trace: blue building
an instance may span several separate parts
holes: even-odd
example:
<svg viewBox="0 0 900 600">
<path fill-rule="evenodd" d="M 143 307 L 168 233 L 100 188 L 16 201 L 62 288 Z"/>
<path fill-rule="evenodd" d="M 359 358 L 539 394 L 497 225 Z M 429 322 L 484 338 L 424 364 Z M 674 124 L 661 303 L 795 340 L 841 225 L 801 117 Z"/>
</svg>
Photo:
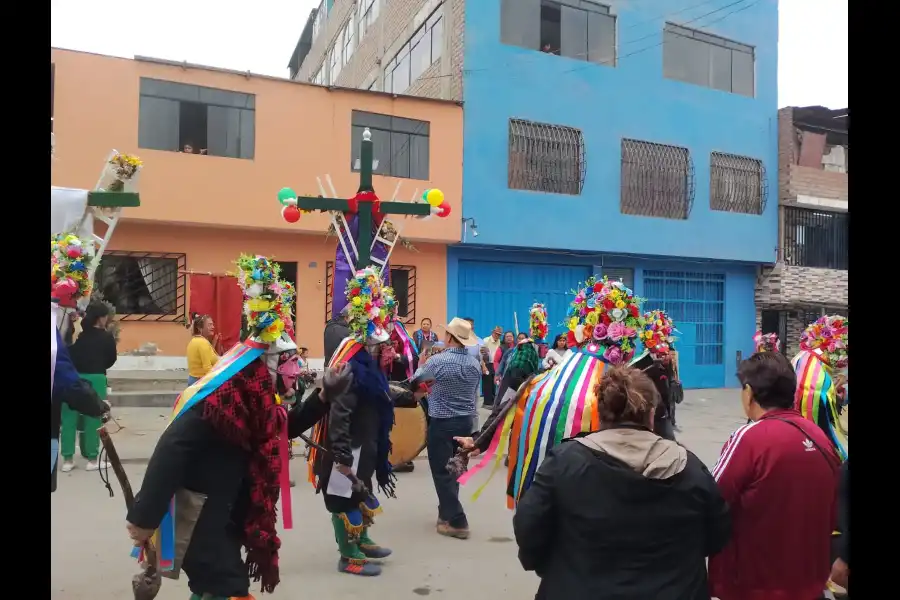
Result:
<svg viewBox="0 0 900 600">
<path fill-rule="evenodd" d="M 657 2 L 565 0 L 469 0 L 465 6 L 464 82 L 465 122 L 463 241 L 448 252 L 448 313 L 473 317 L 480 333 L 497 324 L 512 329 L 516 313 L 520 329 L 527 326 L 527 311 L 533 301 L 546 302 L 553 333 L 560 333 L 571 290 L 592 273 L 623 279 L 652 308 L 668 310 L 681 334 L 677 346 L 684 385 L 691 388 L 733 387 L 736 359 L 751 354 L 755 320 L 754 289 L 759 266 L 774 263 L 777 241 L 777 3 L 770 1 Z"/>
</svg>

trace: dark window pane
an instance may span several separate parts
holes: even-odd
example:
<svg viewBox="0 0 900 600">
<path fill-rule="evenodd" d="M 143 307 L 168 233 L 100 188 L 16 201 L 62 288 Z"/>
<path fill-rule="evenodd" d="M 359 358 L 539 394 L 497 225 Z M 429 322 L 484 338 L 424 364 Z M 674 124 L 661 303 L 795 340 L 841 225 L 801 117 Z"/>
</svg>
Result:
<svg viewBox="0 0 900 600">
<path fill-rule="evenodd" d="M 141 78 L 141 94 L 146 95 L 150 95 L 175 100 L 180 100 L 190 102 L 200 102 L 200 88 L 197 86 L 153 79 Z"/>
<path fill-rule="evenodd" d="M 429 180 L 429 137 L 414 135 L 410 137 L 410 170 L 409 177 L 414 179 Z"/>
<path fill-rule="evenodd" d="M 562 56 L 583 60 L 587 58 L 587 47 L 588 13 L 583 10 L 562 6 L 560 12 L 561 17 L 560 36 L 560 52 Z"/>
<path fill-rule="evenodd" d="M 357 164 L 357 161 L 360 157 L 360 153 L 362 138 L 364 127 L 357 125 L 351 125 L 351 170 L 356 171 L 360 170 Z M 355 116 L 355 111 L 354 112 L 354 118 Z"/>
<path fill-rule="evenodd" d="M 754 75 L 754 55 L 737 51 L 732 51 L 732 92 L 751 97 L 755 96 Z"/>
<path fill-rule="evenodd" d="M 561 20 L 561 8 L 558 3 L 547 0 L 543 0 L 540 9 L 540 39 L 538 49 L 542 50 L 547 49 L 552 53 L 559 54 L 561 50 L 562 43 Z"/>
<path fill-rule="evenodd" d="M 425 135 L 429 134 L 430 126 L 428 122 L 398 117 L 393 117 L 391 126 L 390 128 L 394 131 Z"/>
<path fill-rule="evenodd" d="M 409 281 L 410 271 L 407 269 L 391 269 L 390 275 L 391 281 L 391 286 L 394 292 L 394 297 L 397 302 L 397 311 L 399 317 L 408 317 Z"/>
<path fill-rule="evenodd" d="M 140 98 L 139 115 L 139 147 L 149 149 L 175 151 L 180 148 L 179 141 L 180 113 L 179 102 L 165 99 L 144 96 Z"/>
<path fill-rule="evenodd" d="M 710 87 L 727 92 L 732 92 L 732 55 L 733 51 L 718 45 L 709 45 L 711 66 L 710 71 Z"/>
<path fill-rule="evenodd" d="M 708 86 L 710 65 L 709 44 L 666 31 L 664 35 L 664 76 L 674 79 L 694 84 Z"/>
<path fill-rule="evenodd" d="M 536 50 L 540 48 L 540 0 L 501 0 L 501 43 Z"/>
<path fill-rule="evenodd" d="M 391 118 L 390 116 L 362 111 L 354 110 L 352 112 L 352 124 L 368 127 L 374 127 L 382 129 L 390 129 L 391 125 Z"/>
<path fill-rule="evenodd" d="M 207 122 L 207 142 L 208 154 L 215 156 L 238 157 L 239 151 L 240 116 L 239 109 L 209 106 Z"/>
<path fill-rule="evenodd" d="M 431 64 L 441 57 L 443 46 L 443 27 L 444 23 L 442 18 L 435 22 L 431 31 Z"/>
<path fill-rule="evenodd" d="M 240 150 L 239 157 L 246 159 L 253 159 L 255 155 L 255 110 L 244 109 L 240 111 L 241 115 L 240 128 Z"/>
<path fill-rule="evenodd" d="M 588 51 L 587 60 L 600 64 L 611 66 L 615 66 L 616 37 L 615 33 L 616 23 L 615 17 L 591 12 L 588 16 Z"/>
<path fill-rule="evenodd" d="M 426 71 L 431 63 L 431 50 L 429 38 L 423 38 L 414 46 L 411 52 L 411 80 L 414 81 Z"/>
<path fill-rule="evenodd" d="M 390 131 L 371 129 L 373 145 L 373 158 L 378 161 L 377 167 L 373 167 L 373 172 L 386 175 L 391 173 L 392 158 L 391 147 L 391 136 Z"/>
<path fill-rule="evenodd" d="M 403 133 L 391 133 L 391 169 L 390 174 L 397 177 L 409 177 L 410 155 L 410 135 Z"/>
</svg>

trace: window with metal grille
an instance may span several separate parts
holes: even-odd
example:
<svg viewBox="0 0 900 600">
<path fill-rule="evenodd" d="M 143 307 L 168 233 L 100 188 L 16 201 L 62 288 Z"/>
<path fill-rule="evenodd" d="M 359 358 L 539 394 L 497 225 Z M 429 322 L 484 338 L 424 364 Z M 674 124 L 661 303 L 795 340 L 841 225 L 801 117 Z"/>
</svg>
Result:
<svg viewBox="0 0 900 600">
<path fill-rule="evenodd" d="M 755 52 L 753 47 L 700 31 L 669 23 L 665 25 L 663 52 L 663 72 L 665 77 L 671 79 L 733 93 L 753 97 L 755 92 Z"/>
<path fill-rule="evenodd" d="M 717 152 L 712 152 L 710 162 L 710 209 L 715 210 L 760 215 L 765 210 L 768 188 L 762 161 L 742 156 Z"/>
<path fill-rule="evenodd" d="M 628 268 L 602 267 L 600 271 L 602 276 L 606 276 L 611 281 L 621 281 L 624 285 L 630 289 L 634 290 L 634 269 Z"/>
<path fill-rule="evenodd" d="M 784 207 L 784 259 L 787 265 L 848 270 L 849 230 L 849 213 L 828 212 L 796 207 Z"/>
<path fill-rule="evenodd" d="M 584 140 L 581 130 L 570 127 L 540 123 L 516 119 L 509 119 L 508 188 L 514 189 L 573 195 L 581 195 L 586 173 Z"/>
<path fill-rule="evenodd" d="M 621 147 L 621 185 L 620 210 L 624 214 L 659 217 L 674 219 L 687 219 L 690 214 L 695 194 L 693 161 L 687 148 L 628 139 L 623 139 Z"/>
<path fill-rule="evenodd" d="M 390 284 L 394 291 L 394 295 L 398 305 L 398 317 L 401 322 L 407 325 L 416 323 L 416 311 L 415 307 L 416 301 L 416 266 L 392 265 L 390 271 Z M 326 264 L 325 293 L 325 323 L 332 319 L 334 291 L 334 262 L 329 260 Z"/>
<path fill-rule="evenodd" d="M 117 317 L 127 321 L 183 321 L 185 317 L 186 279 L 186 255 L 176 253 L 106 251 L 95 274 L 95 288 L 103 294 L 104 299 L 115 306 Z"/>
</svg>

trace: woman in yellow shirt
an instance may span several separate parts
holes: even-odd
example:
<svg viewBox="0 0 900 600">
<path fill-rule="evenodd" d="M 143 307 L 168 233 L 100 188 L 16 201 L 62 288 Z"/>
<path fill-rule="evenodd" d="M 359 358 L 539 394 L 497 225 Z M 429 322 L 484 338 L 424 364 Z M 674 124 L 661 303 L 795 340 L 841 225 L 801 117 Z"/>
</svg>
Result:
<svg viewBox="0 0 900 600">
<path fill-rule="evenodd" d="M 212 345 L 210 340 L 214 339 L 215 331 L 214 323 L 211 317 L 207 315 L 195 315 L 192 322 L 191 330 L 193 336 L 187 347 L 186 354 L 188 369 L 188 382 L 190 386 L 208 373 L 219 359 Z"/>
</svg>

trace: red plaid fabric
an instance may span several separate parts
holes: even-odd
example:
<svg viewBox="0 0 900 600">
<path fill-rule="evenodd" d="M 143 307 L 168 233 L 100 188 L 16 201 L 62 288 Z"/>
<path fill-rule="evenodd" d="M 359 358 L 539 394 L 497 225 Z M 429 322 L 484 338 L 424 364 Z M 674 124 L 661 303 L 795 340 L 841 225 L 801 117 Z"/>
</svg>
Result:
<svg viewBox="0 0 900 600">
<path fill-rule="evenodd" d="M 261 581 L 263 591 L 271 593 L 279 582 L 278 553 L 281 542 L 277 535 L 277 504 L 280 493 L 279 480 L 282 464 L 279 455 L 279 437 L 284 427 L 285 412 L 277 405 L 275 390 L 268 369 L 261 359 L 256 359 L 205 399 L 204 418 L 210 422 L 223 437 L 250 453 L 249 477 L 250 483 L 250 504 L 244 525 L 248 572 L 253 581 Z"/>
</svg>

